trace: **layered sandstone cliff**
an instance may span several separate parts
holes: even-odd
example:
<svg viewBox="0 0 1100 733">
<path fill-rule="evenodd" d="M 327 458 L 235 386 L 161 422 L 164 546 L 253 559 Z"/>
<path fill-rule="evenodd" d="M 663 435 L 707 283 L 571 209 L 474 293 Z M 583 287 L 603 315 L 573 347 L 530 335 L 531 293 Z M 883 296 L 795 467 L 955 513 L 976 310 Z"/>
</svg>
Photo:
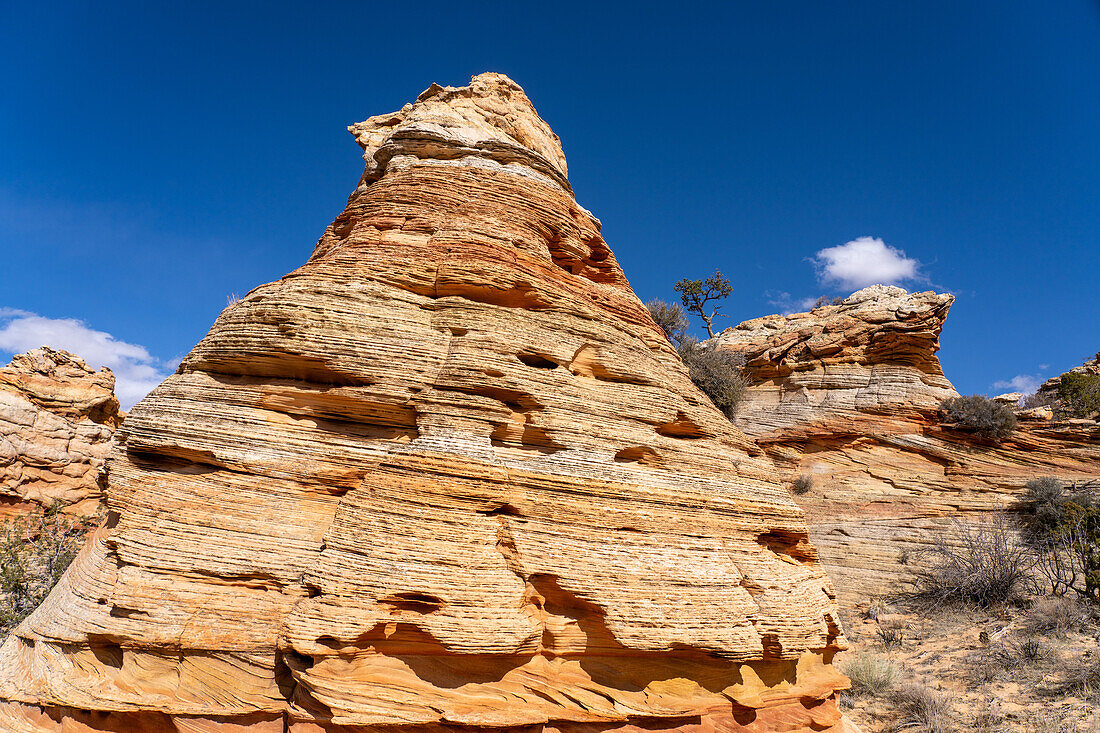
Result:
<svg viewBox="0 0 1100 733">
<path fill-rule="evenodd" d="M 0 511 L 6 515 L 17 514 L 36 505 L 47 506 L 60 503 L 79 515 L 93 513 L 102 496 L 103 469 L 114 431 L 121 422 L 119 403 L 114 394 L 114 375 L 107 369 L 93 371 L 78 357 L 63 351 L 42 347 L 14 357 L 10 364 L 0 369 Z"/>
<path fill-rule="evenodd" d="M 0 650 L 0 731 L 292 731 L 302 733 L 456 729 L 814 731 L 846 729 L 833 697 L 847 683 L 830 664 L 843 642 L 831 586 L 807 537 L 806 522 L 757 446 L 695 390 L 676 354 L 632 291 L 592 216 L 573 199 L 559 142 L 517 85 L 501 75 L 483 74 L 462 88 L 432 86 L 411 105 L 349 128 L 365 151 L 365 175 L 305 266 L 229 306 L 177 371 L 130 413 L 109 463 L 109 516 L 47 601 Z"/>
<path fill-rule="evenodd" d="M 988 513 L 1018 506 L 1027 480 L 1044 475 L 1079 481 L 1100 476 L 1100 424 L 1090 421 L 1055 419 L 1050 410 L 1020 410 L 1018 428 L 1002 443 L 984 441 L 939 423 L 936 412 L 941 399 L 958 394 L 944 375 L 936 355 L 941 331 L 954 297 L 933 292 L 909 293 L 897 287 L 875 286 L 856 292 L 839 304 L 822 306 L 807 313 L 757 318 L 725 331 L 709 344 L 744 355 L 750 388 L 736 423 L 763 448 L 789 480 L 806 474 L 814 487 L 797 498 L 809 517 L 811 541 L 818 547 L 844 601 L 904 590 L 913 576 L 906 564 L 956 520 L 979 521 Z"/>
</svg>

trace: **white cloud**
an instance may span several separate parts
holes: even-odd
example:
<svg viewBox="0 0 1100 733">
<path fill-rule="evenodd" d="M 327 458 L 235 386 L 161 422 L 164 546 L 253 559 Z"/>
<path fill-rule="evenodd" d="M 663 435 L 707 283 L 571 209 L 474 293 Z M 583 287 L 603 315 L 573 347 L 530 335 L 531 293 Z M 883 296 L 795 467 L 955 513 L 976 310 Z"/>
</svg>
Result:
<svg viewBox="0 0 1100 733">
<path fill-rule="evenodd" d="M 906 257 L 904 252 L 886 244 L 882 239 L 864 236 L 841 245 L 820 250 L 814 256 L 813 261 L 818 270 L 819 279 L 823 283 L 856 290 L 875 284 L 898 284 L 905 281 L 922 279 L 919 270 L 920 264 L 917 260 Z"/>
<path fill-rule="evenodd" d="M 1040 375 L 1024 375 L 1020 374 L 1008 380 L 1000 380 L 993 383 L 992 389 L 1029 394 L 1034 393 L 1043 381 Z"/>
<path fill-rule="evenodd" d="M 145 347 L 118 340 L 108 333 L 91 329 L 80 320 L 47 318 L 31 312 L 8 308 L 0 308 L 0 352 L 22 353 L 41 346 L 49 346 L 71 352 L 81 357 L 91 367 L 96 369 L 107 366 L 116 376 L 116 393 L 124 409 L 129 409 L 168 376 L 169 365 L 152 356 Z"/>
</svg>

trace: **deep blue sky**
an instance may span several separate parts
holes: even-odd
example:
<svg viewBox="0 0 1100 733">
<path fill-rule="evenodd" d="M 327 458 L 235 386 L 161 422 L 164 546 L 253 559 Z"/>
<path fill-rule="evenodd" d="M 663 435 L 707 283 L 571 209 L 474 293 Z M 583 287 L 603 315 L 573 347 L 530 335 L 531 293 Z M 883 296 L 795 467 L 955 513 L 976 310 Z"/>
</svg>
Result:
<svg viewBox="0 0 1100 733">
<path fill-rule="evenodd" d="M 0 9 L 0 306 L 57 318 L 75 318 L 166 361 L 184 354 L 202 337 L 227 300 L 300 265 L 354 187 L 363 164 L 346 124 L 402 107 L 432 82 L 460 85 L 482 70 L 502 71 L 519 82 L 563 141 L 577 199 L 604 222 L 604 233 L 640 297 L 672 299 L 675 279 L 722 270 L 734 283 L 730 323 L 783 309 L 774 303 L 848 291 L 819 282 L 810 257 L 861 236 L 877 237 L 920 262 L 925 281 L 904 283 L 908 288 L 950 290 L 958 296 L 942 340 L 944 369 L 962 392 L 995 392 L 994 381 L 1062 372 L 1100 349 L 1100 8 L 1096 0 L 886 3 L 755 2 L 655 4 L 633 3 L 4 3 Z"/>
</svg>

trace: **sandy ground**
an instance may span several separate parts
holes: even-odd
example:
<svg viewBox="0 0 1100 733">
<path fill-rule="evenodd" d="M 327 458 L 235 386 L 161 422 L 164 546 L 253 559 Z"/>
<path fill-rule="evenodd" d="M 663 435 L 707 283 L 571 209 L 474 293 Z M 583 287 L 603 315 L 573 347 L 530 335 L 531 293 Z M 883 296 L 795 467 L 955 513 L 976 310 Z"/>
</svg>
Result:
<svg viewBox="0 0 1100 733">
<path fill-rule="evenodd" d="M 895 682 L 876 694 L 856 688 L 843 699 L 843 707 L 865 733 L 883 733 L 900 730 L 936 733 L 949 731 L 1053 733 L 1100 732 L 1100 681 L 1074 684 L 1075 670 L 1090 669 L 1100 672 L 1100 616 L 1074 604 L 1049 599 L 1031 607 L 1005 607 L 994 609 L 938 609 L 919 611 L 874 602 L 848 611 L 844 619 L 852 648 L 838 658 L 842 670 L 861 654 L 892 665 L 896 675 Z M 941 716 L 921 714 L 927 707 L 905 702 L 913 699 L 912 690 L 924 687 L 932 700 L 942 700 Z M 1053 620 L 1063 621 L 1063 628 L 1048 628 Z"/>
</svg>

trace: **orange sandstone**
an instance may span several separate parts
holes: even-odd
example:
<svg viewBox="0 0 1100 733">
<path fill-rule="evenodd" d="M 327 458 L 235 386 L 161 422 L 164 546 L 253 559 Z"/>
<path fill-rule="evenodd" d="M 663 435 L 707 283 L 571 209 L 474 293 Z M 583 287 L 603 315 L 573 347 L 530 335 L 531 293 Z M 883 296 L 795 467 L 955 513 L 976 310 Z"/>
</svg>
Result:
<svg viewBox="0 0 1100 733">
<path fill-rule="evenodd" d="M 50 597 L 0 649 L 0 731 L 284 731 L 326 733 L 503 728 L 584 733 L 603 731 L 850 731 L 833 698 L 847 683 L 830 662 L 844 643 L 831 586 L 807 537 L 806 522 L 757 446 L 694 389 L 675 353 L 627 283 L 594 218 L 573 199 L 559 142 L 515 82 L 485 73 L 463 88 L 431 86 L 415 103 L 349 128 L 365 151 L 364 177 L 305 265 L 228 307 L 178 370 L 130 413 L 109 462 L 108 517 Z"/>
</svg>

